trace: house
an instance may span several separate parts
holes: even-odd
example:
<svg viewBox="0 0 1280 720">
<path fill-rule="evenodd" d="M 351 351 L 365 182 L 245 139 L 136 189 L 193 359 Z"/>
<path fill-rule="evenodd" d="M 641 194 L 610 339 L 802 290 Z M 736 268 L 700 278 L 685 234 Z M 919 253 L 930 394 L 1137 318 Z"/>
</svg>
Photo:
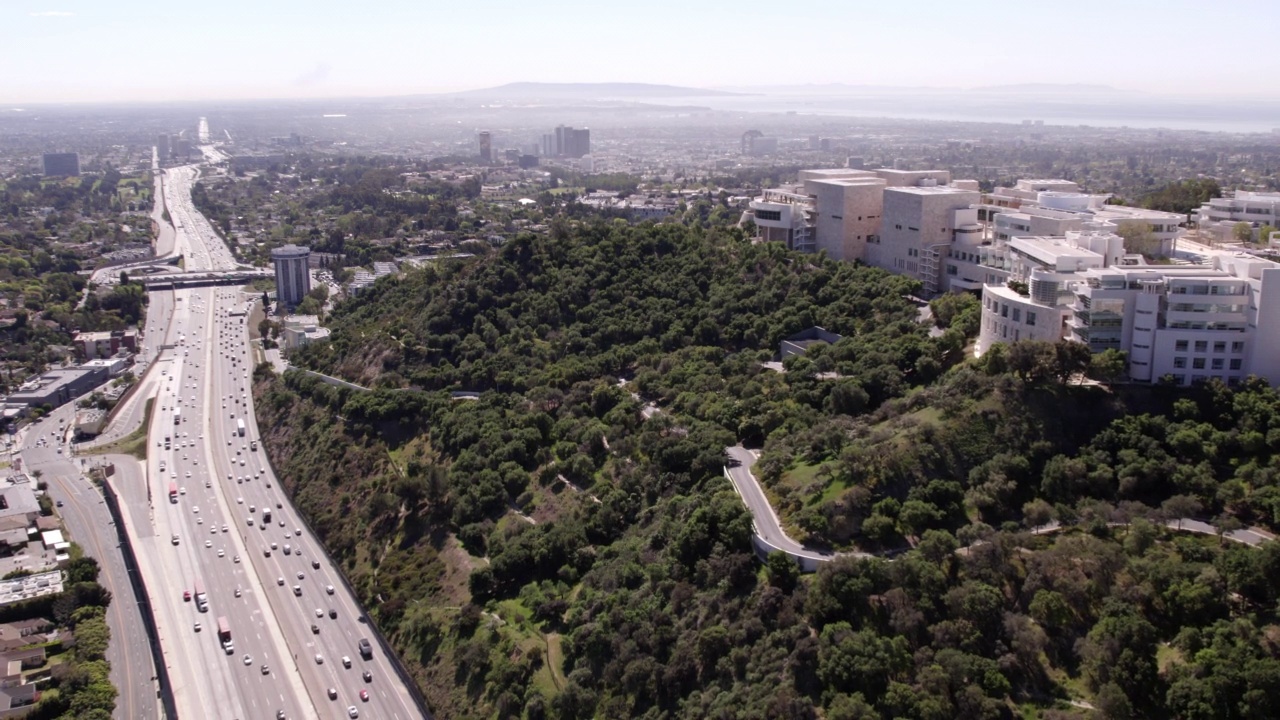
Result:
<svg viewBox="0 0 1280 720">
<path fill-rule="evenodd" d="M 815 326 L 784 339 L 780 345 L 780 359 L 784 360 L 789 357 L 805 354 L 810 347 L 818 343 L 834 344 L 844 338 L 842 335 L 828 331 L 823 328 Z"/>
</svg>

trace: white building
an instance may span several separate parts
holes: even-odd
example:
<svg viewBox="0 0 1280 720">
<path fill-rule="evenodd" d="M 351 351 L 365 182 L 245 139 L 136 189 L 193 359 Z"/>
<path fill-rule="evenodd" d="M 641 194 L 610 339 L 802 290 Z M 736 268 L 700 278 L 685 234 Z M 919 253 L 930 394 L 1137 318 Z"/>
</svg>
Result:
<svg viewBox="0 0 1280 720">
<path fill-rule="evenodd" d="M 318 341 L 327 340 L 330 334 L 330 330 L 319 325 L 319 317 L 312 315 L 290 315 L 283 318 L 283 327 L 281 335 L 286 350 L 296 349 Z"/>
<path fill-rule="evenodd" d="M 996 343 L 1030 339 L 1054 341 L 1065 338 L 1086 344 L 1094 353 L 1113 348 L 1128 353 L 1130 379 L 1140 382 L 1171 381 L 1182 386 L 1215 378 L 1233 386 L 1252 373 L 1274 384 L 1280 381 L 1280 264 L 1248 255 L 1206 251 L 1197 265 L 1147 265 L 1140 256 L 1123 255 L 1123 239 L 1103 227 L 1060 237 L 1017 238 L 986 253 L 996 271 L 1027 286 L 1025 295 L 1005 284 L 988 284 L 983 288 L 981 325 L 977 349 L 980 354 Z"/>
<path fill-rule="evenodd" d="M 1215 198 L 1204 204 L 1192 214 L 1199 228 L 1228 237 L 1234 225 L 1240 222 L 1247 222 L 1255 229 L 1264 225 L 1280 228 L 1280 192 L 1252 192 L 1236 190 L 1232 197 Z"/>
</svg>

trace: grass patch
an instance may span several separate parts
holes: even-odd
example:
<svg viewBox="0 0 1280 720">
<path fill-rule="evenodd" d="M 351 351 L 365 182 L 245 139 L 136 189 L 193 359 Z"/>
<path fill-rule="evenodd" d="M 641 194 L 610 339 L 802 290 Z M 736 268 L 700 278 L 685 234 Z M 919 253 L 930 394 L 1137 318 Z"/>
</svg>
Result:
<svg viewBox="0 0 1280 720">
<path fill-rule="evenodd" d="M 153 410 L 154 398 L 145 401 L 143 423 L 127 436 L 105 446 L 94 448 L 93 454 L 125 454 L 130 455 L 140 460 L 145 460 L 147 456 L 147 434 Z"/>
<path fill-rule="evenodd" d="M 1166 673 L 1175 665 L 1179 665 L 1184 664 L 1185 660 L 1181 651 L 1167 644 L 1158 645 L 1156 658 L 1159 671 L 1162 675 Z"/>
</svg>

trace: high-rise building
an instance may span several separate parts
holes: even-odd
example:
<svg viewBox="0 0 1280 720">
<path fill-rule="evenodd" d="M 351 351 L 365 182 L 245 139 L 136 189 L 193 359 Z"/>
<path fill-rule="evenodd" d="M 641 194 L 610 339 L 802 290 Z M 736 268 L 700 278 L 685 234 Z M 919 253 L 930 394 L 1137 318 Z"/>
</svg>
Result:
<svg viewBox="0 0 1280 720">
<path fill-rule="evenodd" d="M 80 176 L 80 166 L 78 153 L 43 153 L 43 175 L 48 176 Z"/>
<path fill-rule="evenodd" d="M 273 249 L 271 255 L 275 271 L 277 290 L 277 301 L 281 309 L 296 307 L 310 291 L 310 277 L 308 269 L 310 248 L 290 244 Z"/>
<path fill-rule="evenodd" d="M 156 147 L 158 156 L 162 160 L 167 160 L 171 154 L 171 147 L 170 136 L 166 133 L 158 135 Z"/>
<path fill-rule="evenodd" d="M 554 132 L 554 152 L 545 152 L 550 149 L 547 141 L 548 135 L 544 137 L 544 154 L 570 158 L 580 158 L 591 153 L 590 140 L 590 131 L 586 128 L 577 129 L 570 126 L 558 126 Z"/>
<path fill-rule="evenodd" d="M 485 130 L 478 133 L 479 151 L 480 157 L 483 162 L 492 162 L 493 158 L 492 149 L 492 137 L 490 131 Z"/>
<path fill-rule="evenodd" d="M 173 156 L 177 159 L 182 160 L 186 160 L 189 158 L 191 150 L 191 144 L 189 140 L 183 139 L 179 139 L 173 143 Z"/>
</svg>

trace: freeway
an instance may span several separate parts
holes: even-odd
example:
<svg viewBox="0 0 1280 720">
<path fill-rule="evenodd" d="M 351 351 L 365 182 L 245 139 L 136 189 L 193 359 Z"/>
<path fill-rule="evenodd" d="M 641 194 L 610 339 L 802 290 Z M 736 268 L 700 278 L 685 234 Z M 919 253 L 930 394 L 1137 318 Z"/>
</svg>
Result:
<svg viewBox="0 0 1280 720">
<path fill-rule="evenodd" d="M 146 513 L 155 533 L 136 542 L 183 717 L 201 717 L 200 709 L 219 707 L 219 717 L 263 717 L 279 711 L 286 717 L 348 717 L 350 707 L 367 718 L 422 718 L 409 692 L 375 643 L 367 659 L 360 654 L 360 640 L 370 638 L 361 608 L 283 493 L 260 446 L 248 391 L 253 359 L 244 317 L 229 314 L 249 306 L 254 296 L 227 287 L 173 289 L 173 314 L 164 340 L 165 350 L 148 375 L 159 378 L 148 440 L 147 489 L 122 494 L 122 501 L 131 515 Z M 187 257 L 186 272 L 235 270 L 235 261 L 204 218 L 191 206 L 190 189 L 200 170 L 189 166 L 166 171 L 166 201 L 177 232 L 173 250 Z M 216 617 L 227 617 L 235 650 L 225 654 L 212 633 Z M 207 614 L 181 597 L 199 581 L 208 596 Z M 168 497 L 171 483 L 178 489 L 174 502 Z"/>
<path fill-rule="evenodd" d="M 111 666 L 110 679 L 119 692 L 113 717 L 123 720 L 158 718 L 160 713 L 153 660 L 136 595 L 119 549 L 117 533 L 99 490 L 83 477 L 80 465 L 68 457 L 69 449 L 62 441 L 66 429 L 74 420 L 74 402 L 60 408 L 25 431 L 21 450 L 25 469 L 32 473 L 40 471 L 42 480 L 47 481 L 49 494 L 60 505 L 57 509 L 71 538 L 78 543 L 87 555 L 96 559 L 100 567 L 99 583 L 111 591 L 113 599 L 107 610 L 106 618 L 111 635 L 106 657 Z M 114 458 L 122 466 L 133 458 Z"/>
</svg>

